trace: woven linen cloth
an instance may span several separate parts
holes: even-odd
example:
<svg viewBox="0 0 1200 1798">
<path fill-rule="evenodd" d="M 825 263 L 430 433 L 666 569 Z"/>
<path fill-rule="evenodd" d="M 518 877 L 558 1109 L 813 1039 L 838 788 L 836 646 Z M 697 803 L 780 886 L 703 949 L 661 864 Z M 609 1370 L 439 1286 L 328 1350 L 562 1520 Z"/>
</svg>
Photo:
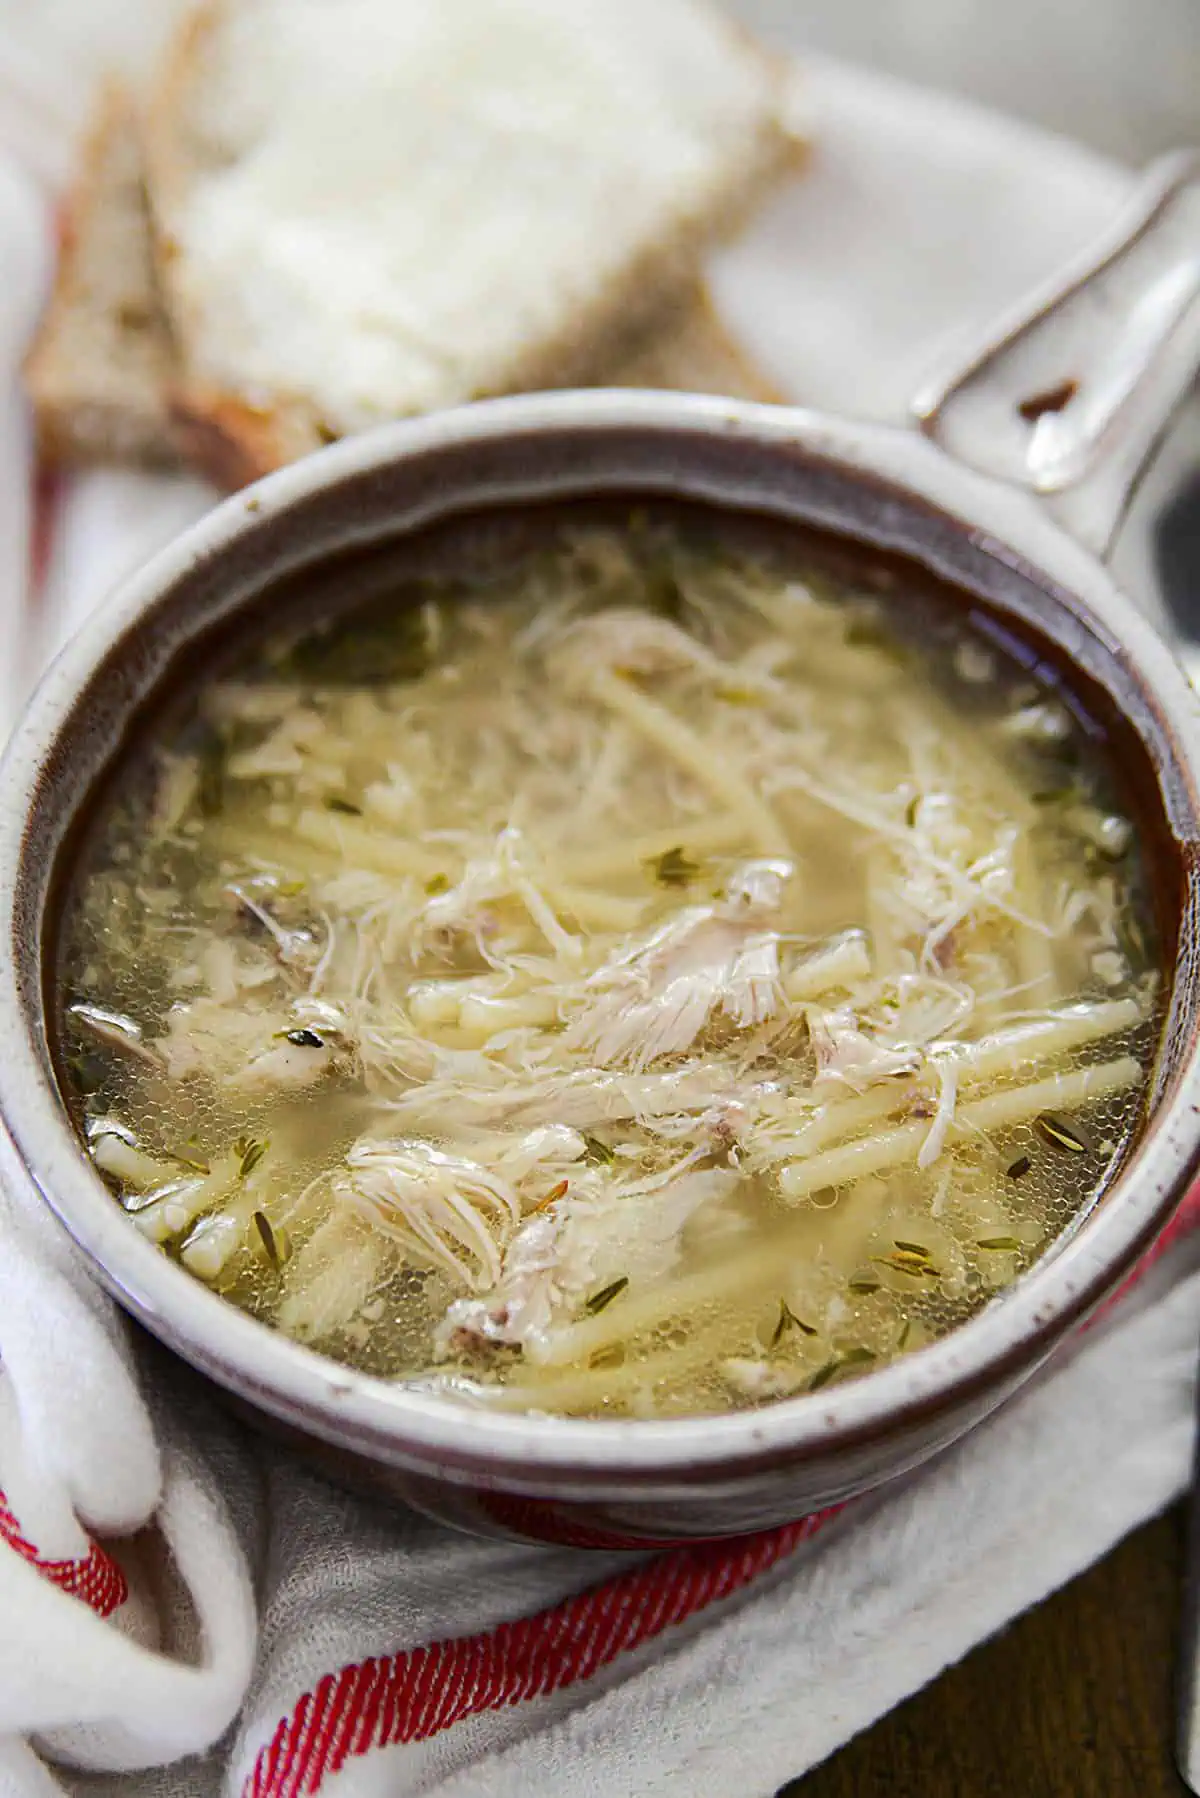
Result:
<svg viewBox="0 0 1200 1798">
<path fill-rule="evenodd" d="M 411 1798 L 767 1798 L 1175 1498 L 1188 1477 L 1200 1290 L 1200 1202 L 1185 1205 L 1149 1271 L 1012 1404 L 919 1475 L 845 1508 L 740 1542 L 644 1555 L 550 1550 L 467 1540 L 414 1516 L 344 1496 L 230 1422 L 198 1378 L 133 1342 L 49 1214 L 29 1202 L 6 1154 L 0 1166 L 0 1798 L 66 1793 L 135 1798 Z M 930 345 L 929 316 L 978 323 L 998 301 L 993 272 L 1002 265 L 1018 290 L 1089 235 L 1124 188 L 1121 171 L 945 103 L 830 69 L 813 70 L 813 101 L 828 175 L 808 199 L 784 199 L 755 244 L 734 248 L 716 274 L 722 301 L 795 391 L 849 409 L 894 417 Z M 8 649 L 1 700 L 10 714 L 39 665 L 116 580 L 212 502 L 200 484 L 109 471 L 75 478 L 33 501 L 34 477 L 15 370 L 52 266 L 54 200 L 96 70 L 107 56 L 144 57 L 170 8 L 121 0 L 0 0 L 0 600 Z M 935 188 L 937 228 L 922 238 L 922 289 L 886 267 L 879 208 L 902 208 L 915 170 Z M 770 233 L 794 231 L 798 219 L 815 233 L 809 284 L 785 291 L 786 255 L 773 262 Z M 985 246 L 977 269 L 959 246 L 968 197 Z M 820 249 L 823 217 L 839 231 L 838 257 Z"/>
</svg>

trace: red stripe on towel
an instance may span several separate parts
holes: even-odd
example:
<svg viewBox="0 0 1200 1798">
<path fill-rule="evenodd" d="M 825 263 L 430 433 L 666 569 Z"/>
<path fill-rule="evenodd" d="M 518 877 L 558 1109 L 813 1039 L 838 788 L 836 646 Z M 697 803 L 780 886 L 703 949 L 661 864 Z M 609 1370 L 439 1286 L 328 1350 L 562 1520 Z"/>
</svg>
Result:
<svg viewBox="0 0 1200 1798">
<path fill-rule="evenodd" d="M 86 1558 L 67 1560 L 45 1560 L 25 1536 L 4 1495 L 0 1491 L 0 1539 L 61 1590 L 82 1600 L 102 1618 L 109 1618 L 128 1598 L 128 1585 L 125 1574 L 115 1560 L 94 1541 Z"/>
<path fill-rule="evenodd" d="M 1181 1239 L 1200 1227 L 1200 1184 L 1196 1184 L 1189 1192 L 1179 1206 L 1171 1221 L 1144 1256 L 1133 1271 L 1101 1308 L 1097 1316 L 1105 1316 L 1134 1287 L 1138 1284 L 1154 1264 Z"/>
<path fill-rule="evenodd" d="M 842 1508 L 837 1507 L 780 1528 L 736 1541 L 670 1551 L 636 1569 L 530 1617 L 502 1624 L 493 1630 L 355 1664 L 322 1679 L 313 1692 L 304 1695 L 259 1754 L 242 1798 L 295 1798 L 318 1791 L 324 1778 L 339 1771 L 350 1757 L 386 1747 L 426 1740 L 470 1716 L 552 1694 L 590 1677 L 617 1658 L 751 1583 L 821 1530 Z"/>
</svg>

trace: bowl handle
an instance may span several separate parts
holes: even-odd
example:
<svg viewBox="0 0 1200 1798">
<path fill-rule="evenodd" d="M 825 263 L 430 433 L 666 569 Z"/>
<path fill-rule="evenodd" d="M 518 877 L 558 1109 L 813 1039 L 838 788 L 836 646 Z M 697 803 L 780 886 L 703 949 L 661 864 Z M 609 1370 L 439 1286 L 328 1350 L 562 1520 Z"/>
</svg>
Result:
<svg viewBox="0 0 1200 1798">
<path fill-rule="evenodd" d="M 1180 152 L 1153 163 L 1110 231 L 1061 275 L 992 328 L 983 344 L 953 370 L 932 379 L 913 401 L 913 415 L 920 428 L 959 460 L 1043 497 L 1067 529 L 1098 556 L 1106 557 L 1141 473 L 1200 369 L 1200 153 Z"/>
</svg>

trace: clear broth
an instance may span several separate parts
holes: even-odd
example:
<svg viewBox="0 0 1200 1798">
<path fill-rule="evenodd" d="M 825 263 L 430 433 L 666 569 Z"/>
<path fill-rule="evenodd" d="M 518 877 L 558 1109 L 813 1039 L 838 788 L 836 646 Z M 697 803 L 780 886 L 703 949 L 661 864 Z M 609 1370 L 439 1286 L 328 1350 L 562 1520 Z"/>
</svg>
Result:
<svg viewBox="0 0 1200 1798">
<path fill-rule="evenodd" d="M 94 1157 L 135 1226 L 231 1302 L 341 1361 L 490 1405 L 584 1415 L 671 1415 L 757 1404 L 865 1373 L 951 1329 L 1012 1282 L 1110 1178 L 1135 1127 L 1159 1026 L 1157 955 L 1145 866 L 1100 735 L 1067 699 L 952 610 L 899 585 L 885 596 L 797 565 L 795 558 L 638 513 L 624 527 L 553 526 L 491 567 L 398 581 L 335 622 L 269 642 L 236 672 L 218 670 L 154 745 L 151 780 L 127 780 L 96 830 L 67 917 L 61 968 L 68 1075 Z"/>
</svg>

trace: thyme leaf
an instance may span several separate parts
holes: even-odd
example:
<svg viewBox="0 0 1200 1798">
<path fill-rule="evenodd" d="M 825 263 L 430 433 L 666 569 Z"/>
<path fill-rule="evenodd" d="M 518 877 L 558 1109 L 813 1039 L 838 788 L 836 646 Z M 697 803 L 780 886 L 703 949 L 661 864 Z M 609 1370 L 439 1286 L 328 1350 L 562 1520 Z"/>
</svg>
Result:
<svg viewBox="0 0 1200 1798">
<path fill-rule="evenodd" d="M 876 1353 L 859 1344 L 835 1355 L 818 1369 L 809 1382 L 807 1389 L 810 1392 L 818 1391 L 845 1370 L 859 1366 L 865 1366 L 876 1361 Z"/>
<path fill-rule="evenodd" d="M 608 1307 L 629 1286 L 629 1278 L 623 1276 L 592 1295 L 587 1300 L 584 1308 L 588 1315 L 596 1316 Z"/>
<path fill-rule="evenodd" d="M 356 817 L 361 817 L 363 813 L 361 807 L 339 796 L 327 796 L 324 802 L 325 809 L 333 813 Z"/>
<path fill-rule="evenodd" d="M 1087 1133 L 1074 1123 L 1069 1123 L 1056 1113 L 1045 1112 L 1036 1119 L 1034 1127 L 1045 1142 L 1063 1152 L 1076 1155 L 1095 1154 L 1095 1147 Z"/>
<path fill-rule="evenodd" d="M 998 1236 L 991 1238 L 977 1240 L 976 1247 L 985 1250 L 1003 1252 L 1020 1252 L 1022 1245 L 1019 1240 L 1011 1236 Z"/>
<path fill-rule="evenodd" d="M 559 1200 L 566 1195 L 569 1188 L 569 1181 L 564 1178 L 541 1199 L 538 1203 L 533 1206 L 527 1215 L 532 1216 L 540 1214 L 548 1209 Z"/>
<path fill-rule="evenodd" d="M 189 1156 L 181 1154 L 175 1154 L 170 1157 L 180 1165 L 202 1176 L 208 1176 L 211 1171 L 210 1165 L 205 1161 Z"/>
<path fill-rule="evenodd" d="M 795 1328 L 807 1337 L 813 1337 L 818 1333 L 816 1329 L 797 1317 L 785 1300 L 781 1300 L 779 1317 L 770 1340 L 770 1347 L 773 1349 L 778 1346 L 789 1329 Z"/>
<path fill-rule="evenodd" d="M 876 1263 L 893 1271 L 908 1275 L 915 1278 L 927 1277 L 935 1280 L 940 1278 L 940 1271 L 930 1260 L 927 1254 L 918 1255 L 898 1248 L 895 1252 L 884 1256 L 872 1257 Z"/>
<path fill-rule="evenodd" d="M 682 846 L 677 846 L 649 860 L 647 864 L 651 869 L 658 884 L 669 889 L 685 888 L 700 879 L 703 873 L 703 865 L 689 857 Z"/>
<path fill-rule="evenodd" d="M 225 797 L 225 745 L 216 733 L 209 734 L 197 753 L 197 780 L 196 797 L 199 813 L 208 820 L 219 816 L 224 809 Z"/>
<path fill-rule="evenodd" d="M 241 1135 L 233 1144 L 233 1151 L 239 1160 L 238 1179 L 247 1180 L 261 1162 L 267 1151 L 269 1145 L 267 1140 L 255 1140 Z"/>
<path fill-rule="evenodd" d="M 257 1210 L 253 1213 L 252 1220 L 267 1258 L 275 1269 L 280 1268 L 282 1258 L 275 1234 L 268 1217 L 262 1210 Z"/>
</svg>

